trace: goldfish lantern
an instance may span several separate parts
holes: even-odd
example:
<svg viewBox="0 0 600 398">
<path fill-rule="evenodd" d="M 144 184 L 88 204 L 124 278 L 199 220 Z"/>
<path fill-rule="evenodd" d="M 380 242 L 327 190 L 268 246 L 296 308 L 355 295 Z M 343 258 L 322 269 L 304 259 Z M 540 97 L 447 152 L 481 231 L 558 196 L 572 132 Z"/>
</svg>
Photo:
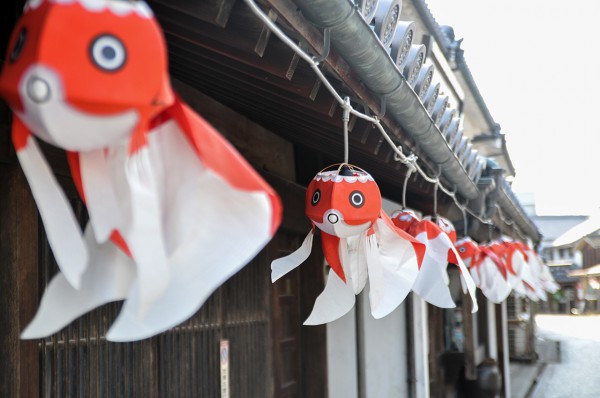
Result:
<svg viewBox="0 0 600 398">
<path fill-rule="evenodd" d="M 335 320 L 350 311 L 354 304 L 356 295 L 360 293 L 369 280 L 371 312 L 375 318 L 381 318 L 395 309 L 406 297 L 416 277 L 424 249 L 423 245 L 409 235 L 395 227 L 382 209 L 382 201 L 378 186 L 370 175 L 362 169 L 346 164 L 331 166 L 318 173 L 308 186 L 306 197 L 306 213 L 313 226 L 300 248 L 288 256 L 274 260 L 272 264 L 272 278 L 273 282 L 298 266 L 307 259 L 311 252 L 313 238 L 316 230 L 320 231 L 324 256 L 330 267 L 325 289 L 317 299 L 312 312 L 304 324 L 310 325 L 321 324 Z"/>
<path fill-rule="evenodd" d="M 513 256 L 512 267 L 515 272 L 519 275 L 524 284 L 527 297 L 533 301 L 546 300 L 545 294 L 540 284 L 535 270 L 531 267 L 532 263 L 528 253 L 528 248 L 523 242 L 517 241 L 508 241 L 503 244 L 510 246 L 508 250 L 514 252 Z M 515 260 L 516 257 L 519 260 Z"/>
<path fill-rule="evenodd" d="M 176 325 L 191 316 L 215 289 L 249 261 L 271 238 L 280 221 L 280 202 L 275 193 L 216 130 L 175 96 L 169 82 L 165 42 L 161 31 L 148 6 L 143 1 L 79 0 L 30 0 L 10 39 L 8 54 L 0 76 L 0 94 L 13 110 L 13 142 L 42 218 L 49 242 L 61 271 L 49 284 L 35 318 L 23 333 L 23 338 L 37 338 L 54 333 L 80 315 L 106 302 L 125 299 L 123 308 L 107 335 L 108 340 L 127 341 L 149 337 Z M 34 136 L 67 151 L 73 178 L 90 216 L 90 221 L 83 235 L 64 195 L 39 149 Z"/>
<path fill-rule="evenodd" d="M 462 259 L 469 268 L 472 277 L 477 287 L 479 287 L 487 298 L 494 303 L 500 303 L 506 299 L 511 292 L 512 288 L 507 279 L 507 272 L 500 258 L 487 247 L 478 245 L 468 236 L 457 241 L 455 245 Z"/>
<path fill-rule="evenodd" d="M 395 226 L 406 232 L 413 231 L 416 227 L 421 221 L 417 214 L 411 210 L 407 209 L 392 214 L 392 220 Z"/>
<path fill-rule="evenodd" d="M 453 224 L 446 218 L 439 216 L 434 217 L 430 216 L 426 216 L 423 220 L 428 220 L 434 223 L 449 237 L 451 242 L 455 244 L 457 240 L 457 235 L 456 230 Z"/>
<path fill-rule="evenodd" d="M 392 216 L 392 221 L 398 228 L 407 228 L 404 230 L 426 246 L 425 255 L 416 280 L 412 288 L 415 293 L 429 303 L 442 308 L 452 308 L 456 306 L 451 296 L 449 285 L 450 281 L 447 271 L 448 264 L 454 264 L 459 268 L 461 284 L 464 293 L 469 293 L 473 303 L 473 313 L 478 309 L 475 293 L 476 287 L 474 282 L 448 234 L 436 223 L 429 219 L 420 220 L 409 210 L 396 211 Z M 445 218 L 442 223 L 448 231 L 454 230 L 452 224 Z"/>
<path fill-rule="evenodd" d="M 515 292 L 520 295 L 528 297 L 535 301 L 540 300 L 535 293 L 536 281 L 527 264 L 528 259 L 523 246 L 513 241 L 502 239 L 497 241 L 492 242 L 486 246 L 492 251 L 501 259 L 505 266 L 507 271 L 507 280 Z"/>
<path fill-rule="evenodd" d="M 151 18 L 151 12 L 144 2 L 129 3 L 110 1 L 83 1 L 63 2 L 47 0 L 28 1 L 9 42 L 7 57 L 0 76 L 0 94 L 13 110 L 12 138 L 19 160 L 31 187 L 55 257 L 65 276 L 73 286 L 79 287 L 88 259 L 87 252 L 78 225 L 62 192 L 58 187 L 32 135 L 63 149 L 81 152 L 87 166 L 100 151 L 118 142 L 127 141 L 136 130 L 138 142 L 144 137 L 143 132 L 152 117 L 174 101 L 173 94 L 168 85 L 165 48 L 158 25 Z M 98 223 L 107 224 L 100 215 L 96 217 L 96 196 L 88 198 L 92 220 L 98 217 Z M 95 226 L 94 232 L 98 235 L 111 233 Z M 112 27 L 105 31 L 100 23 L 107 24 Z M 122 34 L 126 28 L 137 33 Z M 94 24 L 88 17 L 94 13 Z M 89 179 L 86 166 L 86 185 Z"/>
<path fill-rule="evenodd" d="M 528 268 L 531 274 L 534 283 L 532 285 L 536 298 L 547 301 L 547 296 L 546 292 L 554 290 L 558 288 L 545 264 L 541 260 L 535 251 L 529 246 L 521 242 L 517 242 L 525 253 Z"/>
<path fill-rule="evenodd" d="M 526 249 L 526 253 L 529 259 L 528 263 L 530 267 L 532 273 L 537 279 L 541 288 L 546 292 L 555 293 L 559 288 L 554 279 L 548 267 L 534 250 L 527 246 Z M 538 294 L 542 300 L 546 300 L 547 298 L 545 294 L 542 295 Z"/>
</svg>

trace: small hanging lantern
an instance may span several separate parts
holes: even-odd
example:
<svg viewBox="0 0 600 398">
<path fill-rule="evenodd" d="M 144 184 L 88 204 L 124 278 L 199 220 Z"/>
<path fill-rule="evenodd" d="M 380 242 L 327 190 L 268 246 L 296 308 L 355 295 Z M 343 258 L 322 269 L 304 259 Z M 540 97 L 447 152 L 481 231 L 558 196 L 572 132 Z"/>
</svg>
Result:
<svg viewBox="0 0 600 398">
<path fill-rule="evenodd" d="M 479 246 L 470 237 L 465 237 L 456 242 L 456 247 L 462 259 L 469 268 L 472 277 L 477 287 L 481 289 L 484 295 L 491 301 L 495 303 L 500 303 L 508 297 L 512 290 L 512 288 L 507 279 L 507 272 L 499 257 L 488 248 L 484 246 Z"/>
<path fill-rule="evenodd" d="M 478 307 L 475 295 L 475 284 L 452 242 L 452 238 L 456 239 L 456 233 L 453 226 L 449 221 L 438 216 L 436 222 L 439 224 L 434 223 L 430 217 L 420 220 L 410 210 L 404 210 L 393 213 L 392 221 L 398 228 L 402 228 L 426 246 L 425 256 L 415 283 L 412 288 L 415 293 L 429 303 L 442 308 L 452 308 L 456 306 L 450 292 L 447 268 L 449 264 L 454 264 L 459 268 L 463 292 L 470 294 L 473 304 L 473 312 L 477 311 Z M 444 230 L 439 225 L 443 225 Z"/>
</svg>

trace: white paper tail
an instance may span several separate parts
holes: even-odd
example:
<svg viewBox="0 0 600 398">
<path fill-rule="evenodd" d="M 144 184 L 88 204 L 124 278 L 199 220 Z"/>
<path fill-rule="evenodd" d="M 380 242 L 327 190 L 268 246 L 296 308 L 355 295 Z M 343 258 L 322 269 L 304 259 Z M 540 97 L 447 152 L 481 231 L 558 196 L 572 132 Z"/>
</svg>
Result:
<svg viewBox="0 0 600 398">
<path fill-rule="evenodd" d="M 49 284 L 42 298 L 40 306 L 34 318 L 21 334 L 22 339 L 32 339 L 45 337 L 59 331 L 78 317 L 97 307 L 106 303 L 124 299 L 130 290 L 131 284 L 135 277 L 135 266 L 129 257 L 128 257 L 110 241 L 100 245 L 96 244 L 89 227 L 86 231 L 86 242 L 89 248 L 91 258 L 88 267 L 83 275 L 80 289 L 76 290 L 68 282 L 63 273 L 57 274 Z"/>
<path fill-rule="evenodd" d="M 98 149 L 79 153 L 81 176 L 90 220 L 97 242 L 102 243 L 109 239 L 113 230 L 119 230 L 123 219 L 111 179 L 108 163 L 104 149 Z"/>
<path fill-rule="evenodd" d="M 162 213 L 152 163 L 149 158 L 148 148 L 143 148 L 129 158 L 126 167 L 126 176 L 130 187 L 132 216 L 129 225 L 125 225 L 123 230 L 124 236 L 137 266 L 138 282 L 138 288 L 136 292 L 139 296 L 137 312 L 139 317 L 143 317 L 148 308 L 162 295 L 169 283 L 170 274 L 169 270 L 162 223 Z"/>
<path fill-rule="evenodd" d="M 476 312 L 478 309 L 478 305 L 476 295 L 476 286 L 474 282 L 468 269 L 461 258 L 458 252 L 453 245 L 450 250 L 454 253 L 458 263 L 457 265 L 460 271 L 461 275 L 461 285 L 464 293 L 468 293 L 472 301 L 472 313 Z"/>
<path fill-rule="evenodd" d="M 342 281 L 333 270 L 330 270 L 325 288 L 321 294 L 316 299 L 315 304 L 311 313 L 304 323 L 304 325 L 319 325 L 333 321 L 341 317 L 347 313 L 353 308 L 355 301 L 355 295 L 351 287 Z"/>
<path fill-rule="evenodd" d="M 83 240 L 81 229 L 70 205 L 64 193 L 57 182 L 34 138 L 30 136 L 25 147 L 17 151 L 18 158 L 29 184 L 43 222 L 49 243 L 58 265 L 68 283 L 76 289 L 80 288 L 82 276 L 88 264 L 88 253 Z"/>
<path fill-rule="evenodd" d="M 423 261 L 414 285 L 413 284 L 412 290 L 423 299 L 431 304 L 441 308 L 452 308 L 456 307 L 449 290 L 449 278 L 447 272 L 448 263 L 447 259 L 448 247 L 440 238 L 443 234 L 432 240 L 428 240 L 426 234 L 422 233 L 417 236 L 417 239 L 426 244 L 426 249 Z"/>
<path fill-rule="evenodd" d="M 415 282 L 419 272 L 416 254 L 411 243 L 398 235 L 381 220 L 377 220 L 375 227 L 376 245 L 378 242 L 378 260 L 376 264 L 381 267 L 381 271 L 375 274 L 378 278 L 370 282 L 370 289 L 372 293 L 374 283 L 382 285 L 377 287 L 382 292 L 381 297 L 376 307 L 371 306 L 373 317 L 377 319 L 384 317 L 396 309 L 405 299 Z"/>
<path fill-rule="evenodd" d="M 271 264 L 271 276 L 272 282 L 274 282 L 303 263 L 311 255 L 314 233 L 312 229 L 305 238 L 301 246 L 295 251 L 287 256 L 274 260 Z"/>
<path fill-rule="evenodd" d="M 366 240 L 366 259 L 368 271 L 369 283 L 369 296 L 371 311 L 374 317 L 380 307 L 381 301 L 384 294 L 388 294 L 392 295 L 396 292 L 386 290 L 383 267 L 381 262 L 377 239 L 376 239 L 375 235 L 369 235 Z"/>
</svg>

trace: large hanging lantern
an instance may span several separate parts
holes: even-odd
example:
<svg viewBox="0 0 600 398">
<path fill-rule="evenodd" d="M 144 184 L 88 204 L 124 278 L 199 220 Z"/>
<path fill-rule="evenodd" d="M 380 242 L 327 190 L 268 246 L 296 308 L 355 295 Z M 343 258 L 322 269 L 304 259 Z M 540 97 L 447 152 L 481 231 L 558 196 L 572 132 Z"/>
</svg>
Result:
<svg viewBox="0 0 600 398">
<path fill-rule="evenodd" d="M 14 112 L 13 141 L 42 218 L 50 244 L 61 271 L 49 284 L 36 317 L 23 333 L 23 338 L 37 338 L 52 334 L 80 315 L 108 301 L 126 299 L 121 313 L 107 334 L 108 340 L 127 341 L 149 337 L 176 325 L 191 316 L 215 289 L 254 257 L 272 236 L 280 221 L 280 202 L 275 193 L 218 132 L 174 95 L 169 83 L 165 43 L 161 31 L 148 6 L 141 1 L 82 0 L 78 1 L 32 0 L 28 4 L 11 38 L 6 62 L 0 76 L 0 93 Z M 65 197 L 38 147 L 34 136 L 67 151 L 75 183 L 86 204 L 91 219 L 84 237 Z"/>
<path fill-rule="evenodd" d="M 306 197 L 306 214 L 314 226 L 299 249 L 288 256 L 272 261 L 272 280 L 275 281 L 304 262 L 311 252 L 313 238 L 316 230 L 320 230 L 324 256 L 331 268 L 325 289 L 317 299 L 313 310 L 305 324 L 312 325 L 330 322 L 344 315 L 353 307 L 356 295 L 360 293 L 369 280 L 371 311 L 375 318 L 380 318 L 390 313 L 404 300 L 415 280 L 425 247 L 409 235 L 395 227 L 381 208 L 382 201 L 378 186 L 370 175 L 363 170 L 351 165 L 343 164 L 331 166 L 318 173 L 308 186 Z"/>
</svg>

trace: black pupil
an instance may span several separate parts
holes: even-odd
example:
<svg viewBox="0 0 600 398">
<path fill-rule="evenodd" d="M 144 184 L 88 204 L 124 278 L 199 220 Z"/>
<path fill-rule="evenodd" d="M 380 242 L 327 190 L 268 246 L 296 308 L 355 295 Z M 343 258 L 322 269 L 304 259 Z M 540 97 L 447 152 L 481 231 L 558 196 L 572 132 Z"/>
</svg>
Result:
<svg viewBox="0 0 600 398">
<path fill-rule="evenodd" d="M 20 32 L 10 57 L 10 61 L 13 62 L 16 60 L 22 51 L 26 39 L 27 33 L 27 32 L 26 28 L 23 28 Z"/>
<path fill-rule="evenodd" d="M 106 59 L 111 60 L 115 58 L 116 54 L 116 52 L 114 48 L 112 47 L 106 46 L 102 48 L 102 54 Z"/>
<path fill-rule="evenodd" d="M 319 202 L 320 198 L 320 191 L 318 190 L 316 190 L 313 195 L 312 198 L 312 204 L 315 205 Z"/>
<path fill-rule="evenodd" d="M 351 193 L 350 198 L 351 204 L 356 207 L 361 207 L 364 203 L 364 198 L 363 194 L 357 191 L 355 191 Z"/>
</svg>

